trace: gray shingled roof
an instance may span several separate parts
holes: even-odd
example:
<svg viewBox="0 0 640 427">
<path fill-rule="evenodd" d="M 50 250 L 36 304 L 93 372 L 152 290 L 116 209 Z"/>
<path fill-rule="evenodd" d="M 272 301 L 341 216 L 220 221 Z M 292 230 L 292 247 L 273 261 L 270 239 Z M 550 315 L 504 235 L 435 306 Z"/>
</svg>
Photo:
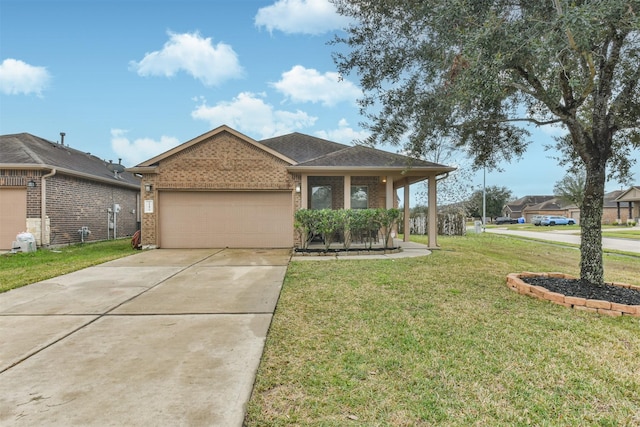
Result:
<svg viewBox="0 0 640 427">
<path fill-rule="evenodd" d="M 139 186 L 140 180 L 134 175 L 128 172 L 119 173 L 119 178 L 115 178 L 114 173 L 107 169 L 108 162 L 90 154 L 72 148 L 68 146 L 55 143 L 27 133 L 20 134 L 0 135 L 0 168 L 4 165 L 24 165 L 30 167 L 37 166 L 57 168 L 93 176 L 102 180 L 112 180 L 114 184 L 125 184 Z"/>
<path fill-rule="evenodd" d="M 400 168 L 409 167 L 443 167 L 443 165 L 416 159 L 401 155 L 360 145 L 350 146 L 299 133 L 293 133 L 260 141 L 260 143 L 298 162 L 297 166 L 308 167 L 396 167 Z"/>
<path fill-rule="evenodd" d="M 608 207 L 617 207 L 617 203 L 616 200 L 619 196 L 623 194 L 625 192 L 622 190 L 614 190 L 614 191 L 607 193 L 604 194 L 603 199 L 603 207 L 607 208 Z"/>
<path fill-rule="evenodd" d="M 418 168 L 425 167 L 442 167 L 442 165 L 384 151 L 364 146 L 356 145 L 357 146 L 347 147 L 341 150 L 333 152 L 319 158 L 298 164 L 298 166 L 307 166 L 316 167 L 320 166 L 335 167 L 397 167 L 401 168 L 406 167 Z"/>
<path fill-rule="evenodd" d="M 319 158 L 331 153 L 347 148 L 349 146 L 296 132 L 289 134 L 271 138 L 260 141 L 260 144 L 264 145 L 300 163 Z"/>
</svg>

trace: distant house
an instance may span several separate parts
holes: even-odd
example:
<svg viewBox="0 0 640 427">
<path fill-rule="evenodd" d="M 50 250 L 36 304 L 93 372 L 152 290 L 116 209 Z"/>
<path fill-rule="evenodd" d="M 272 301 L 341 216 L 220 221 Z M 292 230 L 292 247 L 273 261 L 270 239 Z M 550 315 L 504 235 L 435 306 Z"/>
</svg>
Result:
<svg viewBox="0 0 640 427">
<path fill-rule="evenodd" d="M 625 192 L 622 190 L 615 190 L 611 192 L 605 193 L 603 197 L 603 210 L 601 224 L 612 224 L 622 222 L 626 223 L 627 219 L 632 217 L 629 213 L 629 211 L 620 208 L 620 202 L 616 200 Z M 564 215 L 576 219 L 579 223 L 580 219 L 580 211 L 578 207 L 574 205 L 567 206 L 567 213 L 563 214 Z"/>
<path fill-rule="evenodd" d="M 602 221 L 603 224 L 626 223 L 630 218 L 631 220 L 640 218 L 640 186 L 634 186 L 627 190 L 615 190 L 604 195 Z M 526 206 L 522 211 L 522 216 L 526 217 L 526 222 L 531 222 L 533 215 L 560 215 L 575 219 L 578 223 L 580 220 L 580 208 L 574 204 L 566 202 L 559 198 L 551 196 L 528 196 L 532 200 L 537 197 L 547 199 L 539 203 Z M 518 205 L 519 200 L 504 207 L 505 217 L 507 212 L 515 212 L 507 209 L 513 204 Z"/>
<path fill-rule="evenodd" d="M 578 221 L 579 219 L 579 211 L 575 205 L 576 204 L 569 203 L 557 197 L 552 197 L 552 198 L 537 204 L 526 207 L 523 213 L 527 222 L 531 222 L 532 217 L 535 215 L 553 215 L 564 216 L 574 218 Z M 576 212 L 578 216 L 576 219 Z"/>
<path fill-rule="evenodd" d="M 615 204 L 616 216 L 616 221 L 620 223 L 624 223 L 630 220 L 640 223 L 640 186 L 633 186 L 628 189 L 623 191 L 621 190 L 615 199 L 612 200 L 612 204 Z"/>
<path fill-rule="evenodd" d="M 503 211 L 503 216 L 513 218 L 519 218 L 525 216 L 524 213 L 525 208 L 545 202 L 554 198 L 554 196 L 542 195 L 529 195 L 516 200 L 511 202 L 504 206 Z M 527 222 L 529 222 L 531 218 L 525 217 Z"/>
<path fill-rule="evenodd" d="M 19 232 L 29 232 L 33 234 L 38 246 L 67 244 L 88 240 L 92 241 L 131 235 L 139 228 L 140 180 L 133 174 L 125 172 L 122 165 L 107 162 L 92 155 L 64 145 L 64 139 L 57 143 L 26 133 L 0 136 L 0 250 L 10 249 Z"/>
</svg>

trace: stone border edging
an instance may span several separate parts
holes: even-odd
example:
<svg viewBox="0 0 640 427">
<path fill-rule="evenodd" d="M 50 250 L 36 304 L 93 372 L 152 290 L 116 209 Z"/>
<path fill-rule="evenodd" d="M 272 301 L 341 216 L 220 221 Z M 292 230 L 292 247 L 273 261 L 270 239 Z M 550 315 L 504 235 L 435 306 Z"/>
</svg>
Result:
<svg viewBox="0 0 640 427">
<path fill-rule="evenodd" d="M 511 273 L 507 275 L 507 286 L 511 289 L 521 294 L 530 296 L 538 299 L 552 302 L 569 308 L 611 316 L 617 316 L 628 315 L 636 317 L 640 317 L 640 305 L 630 305 L 620 304 L 602 300 L 596 300 L 570 296 L 550 291 L 543 287 L 528 284 L 521 280 L 522 277 L 549 277 L 569 279 L 576 279 L 576 277 L 562 273 L 542 273 L 525 272 L 521 273 Z M 640 286 L 614 282 L 608 282 L 607 284 L 620 287 L 634 289 L 640 291 Z"/>
</svg>

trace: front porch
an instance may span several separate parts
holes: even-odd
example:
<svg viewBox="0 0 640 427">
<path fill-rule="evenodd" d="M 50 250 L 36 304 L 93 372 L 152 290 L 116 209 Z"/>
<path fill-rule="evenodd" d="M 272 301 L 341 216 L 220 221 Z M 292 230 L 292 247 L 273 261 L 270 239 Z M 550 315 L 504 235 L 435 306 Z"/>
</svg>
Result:
<svg viewBox="0 0 640 427">
<path fill-rule="evenodd" d="M 405 230 L 409 230 L 411 199 L 410 185 L 428 180 L 428 248 L 433 249 L 438 248 L 437 237 L 437 187 L 436 182 L 437 172 L 414 171 L 406 170 L 399 174 L 396 169 L 396 175 L 357 174 L 340 173 L 336 172 L 319 174 L 301 174 L 299 189 L 302 209 L 386 209 L 397 208 L 399 203 L 397 191 L 402 189 L 404 201 L 401 220 Z M 378 235 L 379 247 L 384 247 L 384 237 Z M 403 236 L 403 242 L 410 242 L 410 236 L 408 232 Z"/>
</svg>

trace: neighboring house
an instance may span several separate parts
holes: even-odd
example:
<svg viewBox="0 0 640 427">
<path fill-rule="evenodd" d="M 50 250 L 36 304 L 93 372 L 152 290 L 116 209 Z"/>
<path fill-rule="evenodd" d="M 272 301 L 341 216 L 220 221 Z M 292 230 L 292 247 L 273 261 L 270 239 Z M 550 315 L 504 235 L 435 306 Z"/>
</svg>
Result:
<svg viewBox="0 0 640 427">
<path fill-rule="evenodd" d="M 451 172 L 453 168 L 362 146 L 349 146 L 297 133 L 256 141 L 226 126 L 221 126 L 127 170 L 142 175 L 143 212 L 142 217 L 142 245 L 148 247 L 177 248 L 226 247 L 293 247 L 298 238 L 293 219 L 295 211 L 302 208 L 318 209 L 327 208 L 390 208 L 396 206 L 396 190 L 403 187 L 408 202 L 409 185 L 427 179 L 434 183 L 437 176 Z M 436 186 L 431 184 L 429 197 L 432 217 L 436 217 Z M 435 227 L 437 221 L 432 220 L 434 229 L 429 235 L 429 246 L 437 247 Z M 409 220 L 409 203 L 405 203 L 405 222 Z"/>
<path fill-rule="evenodd" d="M 614 206 L 615 204 L 615 221 L 619 223 L 625 223 L 630 220 L 640 223 L 640 186 L 633 186 L 628 189 L 623 191 L 619 191 L 617 196 L 611 201 Z"/>
<path fill-rule="evenodd" d="M 577 218 L 574 213 L 579 211 L 575 209 L 575 205 L 553 196 L 552 198 L 537 204 L 529 206 L 523 209 L 523 214 L 527 223 L 529 223 L 534 215 L 551 215 L 571 217 L 579 221 L 579 214 Z"/>
<path fill-rule="evenodd" d="M 68 244 L 88 240 L 92 241 L 131 235 L 138 229 L 139 221 L 140 179 L 128 172 L 116 173 L 125 168 L 118 164 L 111 164 L 96 157 L 64 145 L 64 138 L 59 144 L 27 133 L 0 136 L 0 250 L 10 249 L 19 232 L 29 232 L 33 234 L 38 246 Z M 83 235 L 79 232 L 84 226 L 90 232 Z M 112 212 L 119 207 L 119 212 Z"/>
<path fill-rule="evenodd" d="M 602 224 L 626 223 L 628 219 L 632 219 L 640 217 L 640 187 L 635 186 L 625 191 L 621 190 L 617 190 L 604 194 L 602 220 Z M 523 212 L 527 222 L 530 222 L 533 215 L 560 215 L 575 219 L 578 223 L 580 220 L 580 207 L 562 200 L 554 197 L 541 203 L 524 208 Z"/>
<path fill-rule="evenodd" d="M 530 222 L 531 218 L 525 216 L 524 212 L 525 208 L 545 202 L 554 198 L 554 196 L 542 195 L 530 195 L 518 199 L 508 203 L 503 209 L 503 216 L 512 218 L 516 218 L 525 217 L 526 221 Z"/>
</svg>

